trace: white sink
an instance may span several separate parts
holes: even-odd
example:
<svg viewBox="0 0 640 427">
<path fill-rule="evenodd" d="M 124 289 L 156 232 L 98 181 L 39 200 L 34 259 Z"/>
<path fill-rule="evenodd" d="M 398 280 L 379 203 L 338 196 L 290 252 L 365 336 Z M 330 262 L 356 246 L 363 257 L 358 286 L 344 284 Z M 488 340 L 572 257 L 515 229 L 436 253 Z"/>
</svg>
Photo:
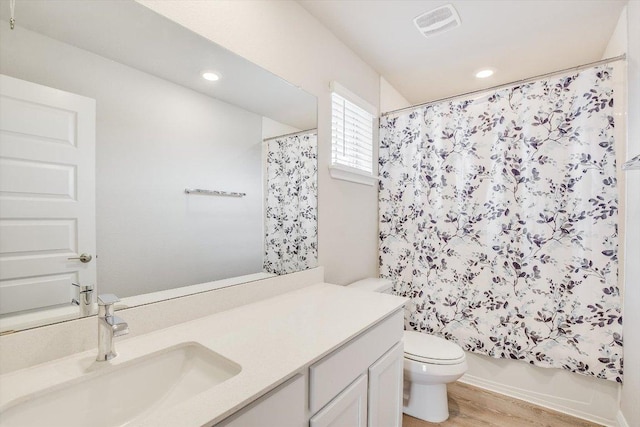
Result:
<svg viewBox="0 0 640 427">
<path fill-rule="evenodd" d="M 187 343 L 126 362 L 119 366 L 110 366 L 85 375 L 76 380 L 58 385 L 7 405 L 0 412 L 0 425 L 7 427 L 49 426 L 82 427 L 105 427 L 126 426 L 139 421 L 158 408 L 166 409 L 200 393 L 238 374 L 242 370 L 239 365 L 195 343 Z"/>
</svg>

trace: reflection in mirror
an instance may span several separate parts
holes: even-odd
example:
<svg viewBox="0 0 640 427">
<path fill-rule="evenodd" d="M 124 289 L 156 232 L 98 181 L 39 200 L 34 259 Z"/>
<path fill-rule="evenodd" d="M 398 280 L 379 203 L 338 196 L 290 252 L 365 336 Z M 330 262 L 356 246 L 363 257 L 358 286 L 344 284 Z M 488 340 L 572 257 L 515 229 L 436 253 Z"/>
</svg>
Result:
<svg viewBox="0 0 640 427">
<path fill-rule="evenodd" d="M 265 140 L 267 156 L 266 164 L 265 251 L 264 268 L 267 273 L 284 274 L 303 270 L 316 263 L 317 255 L 317 135 L 306 131 Z"/>
<path fill-rule="evenodd" d="M 16 29 L 10 30 L 8 0 L 0 3 L 0 331 L 17 330 L 77 317 L 81 313 L 90 313 L 98 293 L 114 293 L 123 300 L 119 309 L 315 267 L 317 263 L 317 195 L 316 98 L 133 1 L 112 0 L 99 2 L 34 0 L 15 4 Z M 204 80 L 203 72 L 216 73 L 218 81 Z"/>
</svg>

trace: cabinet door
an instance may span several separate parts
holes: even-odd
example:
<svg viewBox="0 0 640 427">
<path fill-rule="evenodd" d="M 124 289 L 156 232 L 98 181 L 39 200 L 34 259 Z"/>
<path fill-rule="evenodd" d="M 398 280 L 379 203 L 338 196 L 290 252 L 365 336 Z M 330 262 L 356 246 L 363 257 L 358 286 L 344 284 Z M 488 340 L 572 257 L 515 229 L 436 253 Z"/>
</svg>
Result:
<svg viewBox="0 0 640 427">
<path fill-rule="evenodd" d="M 307 420 L 305 412 L 306 408 L 306 385 L 304 376 L 298 375 L 261 398 L 256 402 L 241 410 L 227 418 L 220 423 L 214 425 L 217 427 L 263 427 L 267 426 L 290 427 L 303 427 L 307 425 Z"/>
<path fill-rule="evenodd" d="M 403 371 L 403 343 L 401 342 L 393 347 L 379 359 L 369 368 L 368 413 L 368 427 L 401 427 L 402 423 L 402 411 Z"/>
<path fill-rule="evenodd" d="M 330 402 L 324 408 L 311 418 L 310 423 L 310 427 L 365 427 L 367 420 L 367 375 L 363 374 Z"/>
<path fill-rule="evenodd" d="M 310 411 L 315 413 L 325 406 L 337 395 L 351 384 L 384 354 L 398 342 L 402 340 L 404 316 L 402 311 L 398 310 L 380 322 L 310 367 Z"/>
</svg>

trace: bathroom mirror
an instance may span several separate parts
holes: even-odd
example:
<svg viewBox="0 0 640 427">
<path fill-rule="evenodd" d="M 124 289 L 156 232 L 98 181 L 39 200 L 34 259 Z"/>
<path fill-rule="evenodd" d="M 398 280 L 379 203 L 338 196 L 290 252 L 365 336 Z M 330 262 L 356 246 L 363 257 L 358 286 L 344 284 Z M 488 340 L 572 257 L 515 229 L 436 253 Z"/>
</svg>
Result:
<svg viewBox="0 0 640 427">
<path fill-rule="evenodd" d="M 81 299 L 83 286 L 94 286 L 93 302 L 97 293 L 116 293 L 122 300 L 117 309 L 220 288 L 313 267 L 317 264 L 316 97 L 133 1 L 17 0 L 15 8 L 15 30 L 9 26 L 9 1 L 0 1 L 0 68 L 2 97 L 0 123 L 0 331 L 18 330 L 79 317 L 79 308 L 70 302 Z M 304 188 L 305 209 L 292 204 L 282 187 L 294 180 Z M 306 234 L 292 237 L 292 228 L 282 224 L 304 209 Z M 270 250 L 272 259 L 294 253 L 296 260 L 279 266 L 267 261 Z M 286 172 L 283 180 L 282 168 L 304 163 L 305 171 Z M 216 74 L 218 81 L 204 80 L 204 72 Z M 86 201 L 90 208 L 66 209 Z M 81 155 L 68 153 L 95 144 Z"/>
</svg>

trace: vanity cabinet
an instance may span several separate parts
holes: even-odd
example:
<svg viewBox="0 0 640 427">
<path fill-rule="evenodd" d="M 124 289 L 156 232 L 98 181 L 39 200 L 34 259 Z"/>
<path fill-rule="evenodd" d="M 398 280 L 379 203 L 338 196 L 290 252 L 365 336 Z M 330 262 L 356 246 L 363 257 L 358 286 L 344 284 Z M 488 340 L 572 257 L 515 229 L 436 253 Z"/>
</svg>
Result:
<svg viewBox="0 0 640 427">
<path fill-rule="evenodd" d="M 401 427 L 403 367 L 403 311 L 397 311 L 365 332 L 310 367 L 309 371 L 310 379 L 309 397 L 312 416 L 310 427 L 335 426 Z"/>
<path fill-rule="evenodd" d="M 298 375 L 215 426 L 223 427 L 263 427 L 267 426 L 290 427 L 306 426 L 313 427 L 401 427 L 403 367 L 403 312 L 398 310 L 315 363 L 302 370 Z"/>
<path fill-rule="evenodd" d="M 367 373 L 362 375 L 332 400 L 310 420 L 310 427 L 402 427 L 402 395 L 403 379 L 402 374 L 404 353 L 402 343 L 398 343 L 370 367 Z"/>
</svg>

